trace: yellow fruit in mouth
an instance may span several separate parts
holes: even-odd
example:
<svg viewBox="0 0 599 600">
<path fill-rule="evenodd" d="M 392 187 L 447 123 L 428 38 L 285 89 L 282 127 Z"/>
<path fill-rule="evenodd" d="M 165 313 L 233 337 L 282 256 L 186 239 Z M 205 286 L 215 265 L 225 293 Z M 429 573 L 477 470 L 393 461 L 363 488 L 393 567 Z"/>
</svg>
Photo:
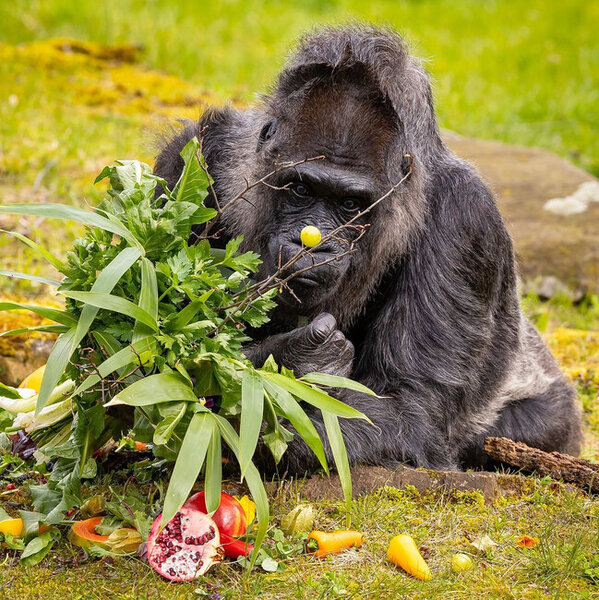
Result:
<svg viewBox="0 0 599 600">
<path fill-rule="evenodd" d="M 320 230 L 316 227 L 311 225 L 303 228 L 300 235 L 301 242 L 307 247 L 311 248 L 319 244 L 322 238 Z"/>
</svg>

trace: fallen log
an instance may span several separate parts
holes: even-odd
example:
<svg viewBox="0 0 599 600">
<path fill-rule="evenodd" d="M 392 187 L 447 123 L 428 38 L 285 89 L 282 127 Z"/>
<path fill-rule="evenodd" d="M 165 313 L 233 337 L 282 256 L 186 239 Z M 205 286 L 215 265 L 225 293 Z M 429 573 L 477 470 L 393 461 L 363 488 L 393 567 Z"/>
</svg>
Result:
<svg viewBox="0 0 599 600">
<path fill-rule="evenodd" d="M 549 476 L 557 480 L 562 480 L 594 493 L 599 493 L 599 465 L 585 460 L 557 452 L 549 453 L 503 437 L 487 437 L 482 449 L 493 459 L 530 472 L 534 472 L 542 476 Z"/>
</svg>

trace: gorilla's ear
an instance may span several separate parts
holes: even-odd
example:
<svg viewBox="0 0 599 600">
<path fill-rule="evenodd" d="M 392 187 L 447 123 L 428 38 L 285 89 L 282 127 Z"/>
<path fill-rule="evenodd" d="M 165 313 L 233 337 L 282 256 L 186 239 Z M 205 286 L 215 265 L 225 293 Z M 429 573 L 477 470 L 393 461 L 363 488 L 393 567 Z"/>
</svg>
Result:
<svg viewBox="0 0 599 600">
<path fill-rule="evenodd" d="M 274 135 L 277 129 L 278 121 L 275 117 L 266 123 L 262 128 L 260 132 L 256 149 L 256 153 L 260 151 L 265 143 Z"/>
</svg>

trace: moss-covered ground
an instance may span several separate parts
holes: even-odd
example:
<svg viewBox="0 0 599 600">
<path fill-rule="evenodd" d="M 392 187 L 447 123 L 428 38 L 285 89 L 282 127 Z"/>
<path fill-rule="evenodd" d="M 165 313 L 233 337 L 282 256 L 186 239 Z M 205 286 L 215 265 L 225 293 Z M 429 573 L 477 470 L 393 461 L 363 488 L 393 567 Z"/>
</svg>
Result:
<svg viewBox="0 0 599 600">
<path fill-rule="evenodd" d="M 251 9 L 236 2 L 191 5 L 177 1 L 162 4 L 132 1 L 98 3 L 82 0 L 76 3 L 31 1 L 0 5 L 0 125 L 0 197 L 3 201 L 66 201 L 74 204 L 95 203 L 104 189 L 91 183 L 102 167 L 117 158 L 140 158 L 152 163 L 155 141 L 176 118 L 196 118 L 206 101 L 247 101 L 274 76 L 290 38 L 317 20 L 329 21 L 356 16 L 388 21 L 408 32 L 422 55 L 431 59 L 442 123 L 461 133 L 550 148 L 597 172 L 599 163 L 597 135 L 597 38 L 592 23 L 598 12 L 596 3 L 566 2 L 547 10 L 545 3 L 408 2 L 404 3 L 304 2 L 301 8 L 260 1 Z M 245 575 L 237 565 L 225 564 L 195 584 L 168 585 L 138 559 L 85 559 L 65 541 L 39 566 L 27 569 L 15 565 L 10 554 L 0 548 L 0 588 L 5 599 L 112 598 L 405 598 L 599 598 L 599 500 L 546 480 L 530 477 L 525 491 L 486 505 L 477 493 L 419 493 L 386 489 L 353 502 L 353 525 L 366 533 L 364 548 L 321 561 L 298 555 L 283 561 L 283 572 Z M 545 304 L 530 296 L 524 306 L 579 390 L 585 416 L 585 457 L 599 461 L 599 300 L 591 298 L 576 306 L 564 297 Z M 404 575 L 384 559 L 388 539 L 401 532 L 409 532 L 423 549 L 436 577 L 423 584 Z M 2 216 L 0 227 L 26 233 L 60 255 L 77 232 L 78 227 Z M 0 237 L 1 268 L 49 274 L 47 268 L 5 234 Z M 317 526 L 326 529 L 345 526 L 345 513 L 342 504 L 324 500 L 317 505 Z M 458 576 L 448 569 L 450 557 L 460 550 L 472 555 L 474 570 Z M 43 288 L 3 279 L 0 292 L 45 297 Z M 299 498 L 282 492 L 273 498 L 273 525 Z M 10 513 L 24 498 L 0 486 L 0 504 Z M 468 542 L 487 534 L 499 545 L 483 554 Z M 521 550 L 515 543 L 522 533 L 540 538 L 539 547 Z M 117 48 L 78 42 L 57 35 L 121 44 Z M 130 42 L 143 42 L 146 54 L 140 55 Z M 141 58 L 149 67 L 129 61 Z"/>
<path fill-rule="evenodd" d="M 295 555 L 281 562 L 281 572 L 267 573 L 259 569 L 248 575 L 236 564 L 224 563 L 196 582 L 188 584 L 170 584 L 162 580 L 139 559 L 89 559 L 64 542 L 41 565 L 27 569 L 13 565 L 8 557 L 0 565 L 0 585 L 7 600 L 35 599 L 52 600 L 68 595 L 74 600 L 93 598 L 151 599 L 204 597 L 227 599 L 256 598 L 274 599 L 383 598 L 473 598 L 480 594 L 490 598 L 593 598 L 599 595 L 597 575 L 599 540 L 599 503 L 583 494 L 548 481 L 531 478 L 521 493 L 486 504 L 479 492 L 455 492 L 420 494 L 413 489 L 399 490 L 387 487 L 353 502 L 352 510 L 353 526 L 364 532 L 366 540 L 362 548 L 324 559 L 316 559 L 306 555 Z M 395 535 L 406 531 L 413 536 L 434 572 L 433 581 L 420 582 L 400 571 L 385 558 L 388 541 Z M 323 501 L 317 504 L 316 527 L 328 530 L 345 527 L 345 510 L 340 502 Z M 296 494 L 275 494 L 272 503 L 273 529 L 283 514 L 298 502 Z M 474 567 L 470 572 L 454 574 L 449 567 L 452 554 L 463 551 L 473 559 Z M 473 547 L 471 542 L 487 534 L 497 545 L 484 552 Z M 535 548 L 519 548 L 516 543 L 521 535 L 538 537 L 541 543 Z"/>
</svg>

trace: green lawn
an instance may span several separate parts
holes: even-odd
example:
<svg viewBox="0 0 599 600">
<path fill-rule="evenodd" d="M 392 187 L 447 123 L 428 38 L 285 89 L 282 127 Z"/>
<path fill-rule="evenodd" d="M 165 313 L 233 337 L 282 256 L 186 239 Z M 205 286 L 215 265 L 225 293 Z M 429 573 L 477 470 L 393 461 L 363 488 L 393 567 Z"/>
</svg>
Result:
<svg viewBox="0 0 599 600">
<path fill-rule="evenodd" d="M 574 160 L 599 175 L 599 114 L 596 108 L 599 98 L 599 3 L 582 0 L 557 2 L 505 0 L 501 1 L 447 0 L 378 1 L 348 0 L 307 0 L 300 2 L 230 0 L 223 2 L 172 0 L 165 2 L 142 0 L 23 0 L 0 3 L 0 39 L 13 44 L 59 36 L 66 36 L 106 43 L 138 42 L 144 45 L 146 63 L 205 87 L 220 96 L 252 99 L 257 91 L 264 91 L 281 65 L 288 47 L 303 30 L 320 23 L 335 23 L 358 19 L 391 24 L 406 36 L 419 56 L 425 59 L 434 78 L 436 96 L 441 125 L 463 134 L 544 147 Z M 0 90 L 11 83 L 3 81 Z"/>
<path fill-rule="evenodd" d="M 520 493 L 486 505 L 480 492 L 438 492 L 419 494 L 414 488 L 403 491 L 385 487 L 352 503 L 352 525 L 365 534 L 363 548 L 321 559 L 295 553 L 281 561 L 280 572 L 266 573 L 260 568 L 247 577 L 237 565 L 226 562 L 192 584 L 168 584 L 138 559 L 90 559 L 63 541 L 40 566 L 27 569 L 10 564 L 10 557 L 0 564 L 0 587 L 6 600 L 62 600 L 66 593 L 71 600 L 104 600 L 110 598 L 129 600 L 187 599 L 234 600 L 258 598 L 266 600 L 373 600 L 451 598 L 467 600 L 478 597 L 493 599 L 589 599 L 599 597 L 599 503 L 571 490 L 553 484 L 548 480 L 531 479 Z M 386 560 L 386 550 L 390 538 L 404 532 L 409 533 L 425 554 L 434 576 L 432 581 L 423 582 L 408 576 Z M 345 511 L 342 502 L 323 501 L 318 504 L 315 526 L 320 529 L 333 530 L 345 527 Z M 277 493 L 272 500 L 273 518 L 269 538 L 274 534 L 280 518 L 297 503 L 296 493 Z M 472 557 L 473 569 L 467 573 L 454 574 L 450 567 L 451 556 L 458 552 L 465 552 Z M 487 534 L 497 545 L 482 553 L 470 543 Z M 516 543 L 521 534 L 539 538 L 540 544 L 535 548 L 519 548 Z M 265 544 L 280 559 L 273 541 L 269 539 Z"/>
</svg>

